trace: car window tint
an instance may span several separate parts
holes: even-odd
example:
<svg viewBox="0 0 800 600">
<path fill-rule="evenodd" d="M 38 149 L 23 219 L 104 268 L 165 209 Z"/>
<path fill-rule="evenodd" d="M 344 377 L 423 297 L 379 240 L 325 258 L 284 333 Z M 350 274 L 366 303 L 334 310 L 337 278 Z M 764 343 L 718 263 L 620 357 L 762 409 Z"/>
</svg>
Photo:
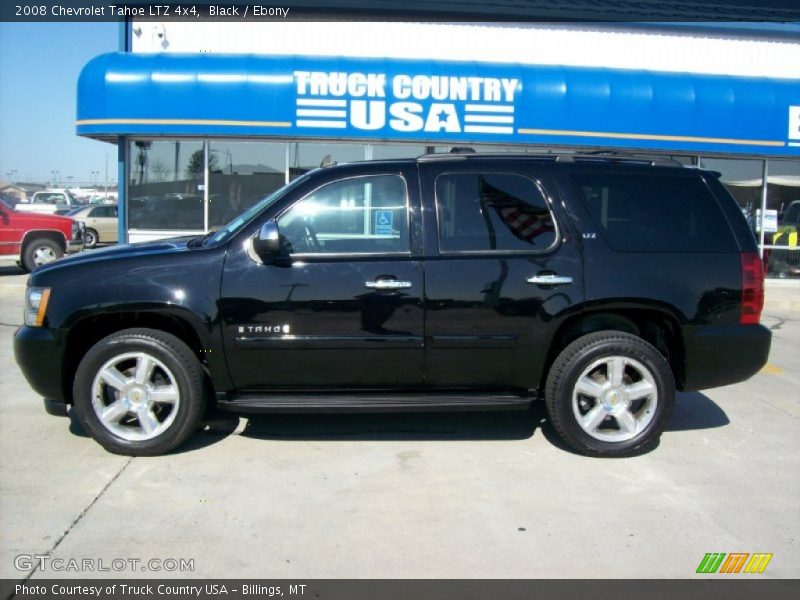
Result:
<svg viewBox="0 0 800 600">
<path fill-rule="evenodd" d="M 277 220 L 283 242 L 289 253 L 396 253 L 409 251 L 408 213 L 408 202 L 405 180 L 399 175 L 379 175 L 351 178 L 333 182 L 323 186 L 296 203 Z"/>
<path fill-rule="evenodd" d="M 455 173 L 439 175 L 436 180 L 436 197 L 440 252 L 472 251 L 533 251 L 547 249 L 555 243 L 556 235 L 554 222 L 546 202 L 535 182 L 521 175 L 498 173 Z"/>
<path fill-rule="evenodd" d="M 610 246 L 619 251 L 681 252 L 729 252 L 737 249 L 735 240 L 715 199 L 700 177 L 658 175 L 653 173 L 588 172 L 575 174 L 570 178 L 600 231 Z"/>
</svg>

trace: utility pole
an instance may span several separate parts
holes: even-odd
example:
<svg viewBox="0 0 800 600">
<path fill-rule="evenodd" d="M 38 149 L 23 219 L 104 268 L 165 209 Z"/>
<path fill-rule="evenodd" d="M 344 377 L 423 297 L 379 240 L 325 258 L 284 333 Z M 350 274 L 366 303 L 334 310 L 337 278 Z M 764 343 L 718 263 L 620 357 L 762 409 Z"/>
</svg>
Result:
<svg viewBox="0 0 800 600">
<path fill-rule="evenodd" d="M 107 204 L 108 200 L 108 152 L 105 155 L 105 168 L 104 191 L 104 196 L 105 196 L 104 200 Z"/>
</svg>

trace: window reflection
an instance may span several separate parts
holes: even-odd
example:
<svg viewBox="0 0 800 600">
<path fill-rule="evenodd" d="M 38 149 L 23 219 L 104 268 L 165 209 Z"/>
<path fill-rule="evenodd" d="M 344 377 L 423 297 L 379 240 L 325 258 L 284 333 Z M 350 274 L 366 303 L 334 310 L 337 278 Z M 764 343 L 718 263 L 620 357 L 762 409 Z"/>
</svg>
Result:
<svg viewBox="0 0 800 600">
<path fill-rule="evenodd" d="M 751 227 L 755 227 L 756 210 L 760 208 L 763 182 L 763 161 L 759 160 L 729 159 L 701 157 L 699 163 L 701 168 L 721 173 L 720 180 L 737 202 Z"/>
<path fill-rule="evenodd" d="M 777 211 L 777 231 L 765 233 L 765 243 L 774 247 L 765 251 L 768 275 L 780 278 L 800 278 L 800 160 L 776 160 L 770 159 L 768 166 L 768 185 L 767 208 Z"/>
<path fill-rule="evenodd" d="M 555 240 L 555 227 L 545 200 L 532 180 L 518 175 L 491 173 L 476 174 L 443 174 L 436 178 L 436 197 L 441 251 L 484 251 L 488 250 L 509 251 L 540 250 L 551 246 Z"/>
<path fill-rule="evenodd" d="M 209 149 L 209 229 L 215 229 L 227 223 L 264 197 L 285 184 L 285 144 L 277 143 L 210 141 Z"/>
<path fill-rule="evenodd" d="M 407 193 L 404 179 L 396 175 L 380 175 L 351 178 L 328 184 L 299 201 L 277 220 L 286 251 L 291 254 L 304 253 L 388 253 L 407 252 L 409 248 L 409 237 L 407 219 Z"/>
<path fill-rule="evenodd" d="M 371 148 L 373 160 L 394 159 L 415 158 L 430 152 L 446 152 L 446 147 L 435 147 L 411 144 L 388 144 L 384 145 L 378 144 L 374 144 Z"/>
<path fill-rule="evenodd" d="M 338 164 L 365 160 L 366 154 L 366 145 L 345 144 L 293 143 L 289 143 L 289 178 L 292 180 L 309 171 L 321 167 L 323 162 L 328 163 L 334 162 Z"/>
<path fill-rule="evenodd" d="M 128 220 L 130 229 L 140 229 L 182 231 L 202 231 L 204 227 L 203 185 L 204 179 L 204 151 L 202 142 L 173 140 L 167 141 L 147 141 L 137 140 L 130 143 L 131 162 L 129 176 L 128 205 Z"/>
</svg>

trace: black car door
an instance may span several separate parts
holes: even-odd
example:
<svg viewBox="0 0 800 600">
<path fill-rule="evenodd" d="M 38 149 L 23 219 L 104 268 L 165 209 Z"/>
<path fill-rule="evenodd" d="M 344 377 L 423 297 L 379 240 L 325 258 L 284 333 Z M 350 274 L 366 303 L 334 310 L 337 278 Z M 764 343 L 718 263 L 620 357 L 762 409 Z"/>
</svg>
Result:
<svg viewBox="0 0 800 600">
<path fill-rule="evenodd" d="M 472 159 L 420 163 L 420 177 L 425 219 L 426 322 L 425 372 L 428 387 L 434 389 L 525 389 L 538 387 L 540 373 L 546 360 L 549 343 L 559 323 L 583 297 L 580 244 L 569 232 L 552 196 L 546 172 L 536 161 L 521 159 Z"/>
<path fill-rule="evenodd" d="M 275 216 L 287 260 L 261 265 L 245 245 L 232 244 L 226 262 L 221 294 L 225 353 L 233 381 L 238 390 L 314 389 L 327 390 L 415 388 L 423 385 L 423 263 L 414 257 L 415 246 L 420 246 L 420 233 L 413 234 L 419 217 L 419 197 L 416 169 L 412 162 L 390 168 L 371 165 L 316 176 L 313 187 L 305 186 Z"/>
</svg>

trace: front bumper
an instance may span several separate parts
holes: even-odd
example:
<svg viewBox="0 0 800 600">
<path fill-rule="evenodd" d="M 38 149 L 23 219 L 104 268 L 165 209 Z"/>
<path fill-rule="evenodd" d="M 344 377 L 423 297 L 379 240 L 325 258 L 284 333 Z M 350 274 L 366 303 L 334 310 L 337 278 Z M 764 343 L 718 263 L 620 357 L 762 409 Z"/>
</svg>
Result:
<svg viewBox="0 0 800 600">
<path fill-rule="evenodd" d="M 14 345 L 15 359 L 28 383 L 37 393 L 45 398 L 61 402 L 66 402 L 63 381 L 63 368 L 66 343 L 66 336 L 58 330 L 36 327 L 21 326 L 14 335 Z"/>
<path fill-rule="evenodd" d="M 84 249 L 85 239 L 85 223 L 81 221 L 75 221 L 73 227 L 73 234 L 72 239 L 68 240 L 66 244 L 66 253 L 68 254 L 80 252 Z"/>
<path fill-rule="evenodd" d="M 750 378 L 763 368 L 767 361 L 771 344 L 771 331 L 760 325 L 743 325 L 703 327 L 685 337 L 686 370 L 683 391 L 693 391 L 738 383 Z"/>
</svg>

